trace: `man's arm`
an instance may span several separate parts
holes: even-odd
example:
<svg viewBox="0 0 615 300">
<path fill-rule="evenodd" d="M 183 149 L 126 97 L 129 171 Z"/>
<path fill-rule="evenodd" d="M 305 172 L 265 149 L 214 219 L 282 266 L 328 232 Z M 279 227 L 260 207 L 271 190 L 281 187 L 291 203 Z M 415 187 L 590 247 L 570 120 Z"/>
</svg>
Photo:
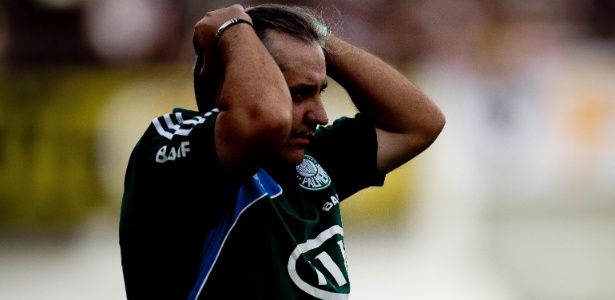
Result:
<svg viewBox="0 0 615 300">
<path fill-rule="evenodd" d="M 290 94 L 283 75 L 272 57 L 249 24 L 239 23 L 227 28 L 217 42 L 215 36 L 222 23 L 234 18 L 240 18 L 251 22 L 251 18 L 245 13 L 243 7 L 237 5 L 207 13 L 195 26 L 195 48 L 200 47 L 206 61 L 200 74 L 206 78 L 220 78 L 215 105 L 221 111 L 217 119 L 214 132 L 217 154 L 224 171 L 230 174 L 245 175 L 257 169 L 268 157 L 279 149 L 287 139 L 291 128 L 292 114 L 292 104 Z M 216 61 L 223 62 L 218 70 L 207 69 L 220 65 Z M 217 74 L 211 77 L 211 73 Z"/>
<path fill-rule="evenodd" d="M 344 87 L 361 113 L 371 119 L 375 124 L 378 144 L 377 165 L 377 170 L 379 174 L 383 175 L 400 166 L 420 153 L 430 146 L 442 130 L 445 123 L 445 117 L 436 105 L 429 100 L 427 96 L 412 84 L 406 77 L 378 58 L 330 34 L 327 41 L 326 52 L 327 74 Z"/>
</svg>

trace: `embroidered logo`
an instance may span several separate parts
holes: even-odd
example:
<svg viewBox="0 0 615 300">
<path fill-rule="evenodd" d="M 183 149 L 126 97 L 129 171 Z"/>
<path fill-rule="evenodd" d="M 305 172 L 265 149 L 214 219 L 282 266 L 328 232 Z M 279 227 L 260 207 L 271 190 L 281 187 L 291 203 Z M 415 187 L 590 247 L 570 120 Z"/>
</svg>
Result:
<svg viewBox="0 0 615 300">
<path fill-rule="evenodd" d="M 312 157 L 305 154 L 303 162 L 296 167 L 296 171 L 298 183 L 304 188 L 308 190 L 315 191 L 321 190 L 326 188 L 331 185 L 331 180 L 328 174 L 316 160 Z"/>
</svg>

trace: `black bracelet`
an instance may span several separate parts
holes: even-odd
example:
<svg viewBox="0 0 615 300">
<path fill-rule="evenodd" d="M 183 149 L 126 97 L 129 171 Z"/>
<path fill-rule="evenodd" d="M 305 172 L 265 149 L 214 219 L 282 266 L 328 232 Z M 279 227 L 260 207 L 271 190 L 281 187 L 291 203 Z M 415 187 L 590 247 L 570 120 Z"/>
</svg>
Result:
<svg viewBox="0 0 615 300">
<path fill-rule="evenodd" d="M 216 34 L 215 38 L 217 43 L 225 30 L 234 25 L 241 23 L 245 23 L 251 25 L 249 26 L 253 26 L 252 23 L 244 19 L 234 18 L 227 21 L 221 25 Z"/>
</svg>

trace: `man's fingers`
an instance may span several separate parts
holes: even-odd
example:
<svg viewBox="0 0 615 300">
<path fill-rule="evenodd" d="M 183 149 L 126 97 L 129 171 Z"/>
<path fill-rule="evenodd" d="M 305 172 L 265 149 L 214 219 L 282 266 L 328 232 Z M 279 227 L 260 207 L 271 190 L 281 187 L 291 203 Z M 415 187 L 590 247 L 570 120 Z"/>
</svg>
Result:
<svg viewBox="0 0 615 300">
<path fill-rule="evenodd" d="M 251 22 L 251 19 L 245 11 L 243 6 L 239 4 L 237 4 L 206 13 L 204 17 L 195 25 L 193 40 L 193 45 L 194 49 L 197 54 L 204 51 L 208 44 L 213 44 L 215 40 L 215 36 L 220 26 L 229 20 L 235 18 L 245 19 Z"/>
<path fill-rule="evenodd" d="M 198 38 L 196 32 L 193 35 L 193 46 L 195 53 L 196 54 L 198 55 L 203 53 L 203 50 L 201 46 Z"/>
</svg>

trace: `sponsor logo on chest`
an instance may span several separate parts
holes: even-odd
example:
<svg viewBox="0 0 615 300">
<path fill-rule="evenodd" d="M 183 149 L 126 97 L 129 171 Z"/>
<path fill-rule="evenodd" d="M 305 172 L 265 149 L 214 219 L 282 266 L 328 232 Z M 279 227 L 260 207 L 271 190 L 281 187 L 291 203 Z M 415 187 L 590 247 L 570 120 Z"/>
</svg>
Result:
<svg viewBox="0 0 615 300">
<path fill-rule="evenodd" d="M 349 285 L 347 276 L 348 272 L 348 267 L 345 246 L 343 240 L 343 228 L 337 224 L 317 235 L 314 239 L 309 239 L 305 242 L 297 245 L 290 255 L 287 266 L 288 274 L 295 285 L 308 294 L 318 299 L 346 300 L 348 297 Z M 313 255 L 313 258 L 308 261 L 312 274 L 304 273 L 300 274 L 298 264 L 303 260 Z M 337 247 L 326 247 L 325 244 L 337 244 Z"/>
</svg>

